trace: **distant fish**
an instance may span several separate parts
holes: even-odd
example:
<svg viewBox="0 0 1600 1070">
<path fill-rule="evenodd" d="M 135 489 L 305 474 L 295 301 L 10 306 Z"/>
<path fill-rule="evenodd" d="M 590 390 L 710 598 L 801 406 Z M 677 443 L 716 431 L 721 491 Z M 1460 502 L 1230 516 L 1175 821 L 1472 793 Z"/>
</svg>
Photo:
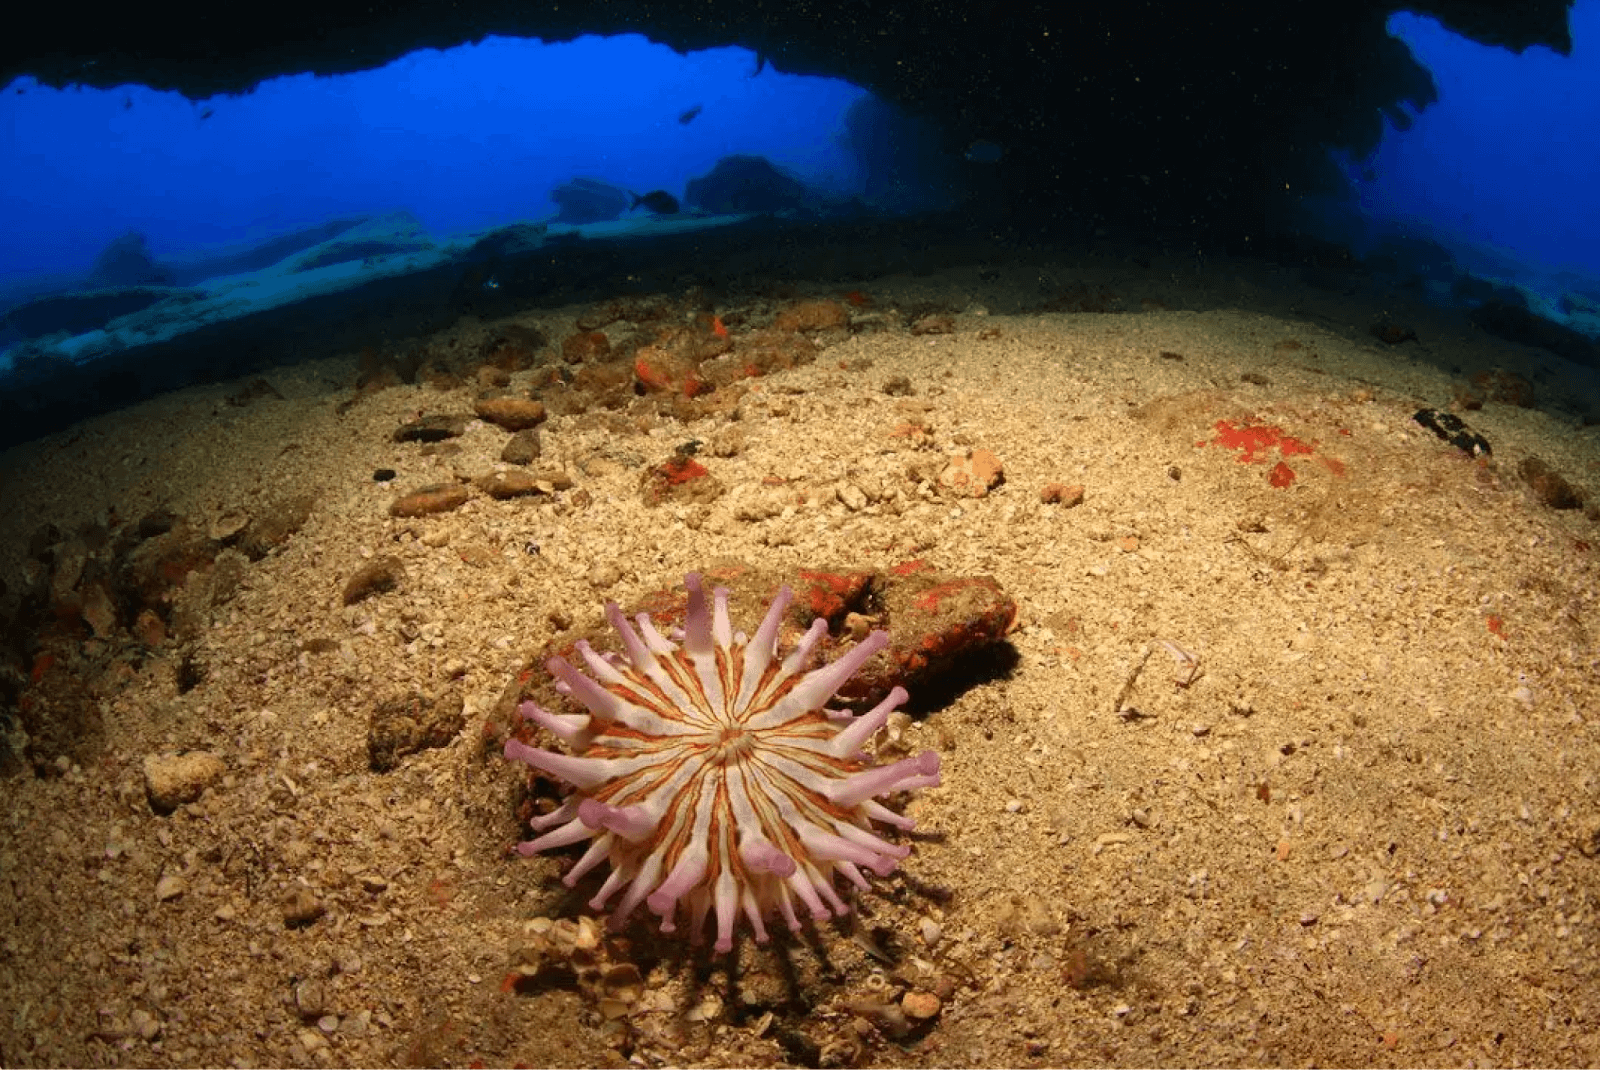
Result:
<svg viewBox="0 0 1600 1070">
<path fill-rule="evenodd" d="M 633 201 L 632 208 L 644 207 L 654 214 L 661 215 L 668 215 L 677 214 L 680 210 L 679 202 L 674 196 L 664 190 L 656 190 L 643 195 L 633 195 Z"/>
<path fill-rule="evenodd" d="M 678 122 L 682 125 L 686 125 L 692 122 L 703 110 L 703 105 L 699 104 L 698 103 L 681 113 L 678 118 Z"/>
<path fill-rule="evenodd" d="M 1003 148 L 994 142 L 980 139 L 971 143 L 963 154 L 965 159 L 972 163 L 991 164 L 999 162 L 1004 154 Z"/>
<path fill-rule="evenodd" d="M 492 292 L 500 288 L 500 284 L 495 276 L 491 276 L 484 282 L 482 287 L 485 291 Z"/>
</svg>

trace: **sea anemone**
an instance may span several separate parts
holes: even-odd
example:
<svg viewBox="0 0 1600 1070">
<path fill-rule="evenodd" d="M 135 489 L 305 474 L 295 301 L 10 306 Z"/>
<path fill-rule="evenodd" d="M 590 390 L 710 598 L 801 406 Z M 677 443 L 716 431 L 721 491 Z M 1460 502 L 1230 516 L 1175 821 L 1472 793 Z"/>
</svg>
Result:
<svg viewBox="0 0 1600 1070">
<path fill-rule="evenodd" d="M 743 912 L 759 943 L 768 940 L 762 918 L 774 910 L 798 932 L 797 903 L 819 922 L 849 910 L 834 888 L 835 871 L 863 890 L 869 887 L 861 868 L 886 876 L 911 850 L 878 837 L 872 821 L 909 831 L 915 823 L 874 800 L 877 795 L 940 785 L 938 754 L 932 751 L 879 767 L 866 764 L 861 748 L 908 696 L 901 686 L 859 717 L 822 707 L 889 639 L 876 630 L 836 660 L 808 672 L 802 669 L 828 627 L 819 617 L 787 657 L 778 658 L 779 625 L 793 597 L 788 586 L 781 588 L 752 639 L 731 629 L 726 588 L 715 589 L 709 609 L 700 576 L 691 572 L 681 646 L 667 640 L 641 612 L 636 633 L 614 601 L 605 612 L 621 639 L 625 657 L 603 657 L 582 640 L 575 645 L 593 678 L 558 656 L 545 663 L 560 690 L 590 710 L 588 715 L 555 715 L 528 701 L 520 705 L 521 716 L 556 735 L 573 753 L 563 754 L 508 739 L 504 755 L 571 784 L 577 790 L 557 809 L 530 822 L 538 837 L 517 846 L 523 856 L 588 839 L 593 843 L 562 880 L 569 888 L 604 859 L 612 870 L 589 905 L 598 912 L 619 889 L 627 888 L 609 920 L 615 929 L 643 902 L 661 919 L 661 931 L 671 933 L 680 900 L 698 943 L 708 914 L 716 913 L 716 951 L 730 950 L 737 914 Z"/>
</svg>

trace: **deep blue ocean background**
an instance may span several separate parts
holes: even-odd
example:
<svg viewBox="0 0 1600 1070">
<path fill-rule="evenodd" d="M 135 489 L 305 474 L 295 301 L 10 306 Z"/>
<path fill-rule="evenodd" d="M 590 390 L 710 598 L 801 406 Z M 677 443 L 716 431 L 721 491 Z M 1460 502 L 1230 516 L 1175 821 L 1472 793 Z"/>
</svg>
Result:
<svg viewBox="0 0 1600 1070">
<path fill-rule="evenodd" d="M 289 76 L 262 83 L 253 93 L 197 101 L 139 86 L 54 89 L 19 79 L 0 96 L 0 307 L 23 297 L 72 287 L 111 241 L 131 231 L 143 235 L 156 261 L 254 242 L 333 218 L 405 210 L 438 236 L 553 216 L 550 190 L 578 176 L 594 178 L 640 193 L 660 188 L 682 197 L 686 182 L 733 152 L 764 156 L 823 195 L 887 213 L 951 208 L 984 187 L 973 174 L 1008 166 L 1004 145 L 971 149 L 973 132 L 938 131 L 874 104 L 863 89 L 838 80 L 783 74 L 746 49 L 731 47 L 681 55 L 636 36 L 552 44 L 492 37 L 473 45 L 414 53 L 380 70 L 335 77 Z M 1538 46 L 1518 54 L 1460 39 L 1427 17 L 1396 13 L 1389 26 L 1436 77 L 1439 103 L 1392 124 L 1369 160 L 1338 158 L 1350 181 L 1345 198 L 1309 198 L 1300 213 L 1303 226 L 1366 255 L 1397 233 L 1421 237 L 1449 251 L 1464 270 L 1526 291 L 1539 312 L 1578 275 L 1600 275 L 1600 0 L 1584 0 L 1572 11 L 1573 55 L 1562 57 Z"/>
</svg>

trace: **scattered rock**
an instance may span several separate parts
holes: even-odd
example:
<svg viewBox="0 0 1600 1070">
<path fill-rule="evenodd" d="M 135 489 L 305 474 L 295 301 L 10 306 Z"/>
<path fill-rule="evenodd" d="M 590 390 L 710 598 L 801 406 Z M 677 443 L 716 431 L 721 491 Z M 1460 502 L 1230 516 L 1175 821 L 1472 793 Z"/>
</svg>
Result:
<svg viewBox="0 0 1600 1070">
<path fill-rule="evenodd" d="M 1040 490 L 1040 502 L 1047 504 L 1059 504 L 1066 508 L 1072 508 L 1082 504 L 1086 489 L 1080 484 L 1069 485 L 1060 483 L 1050 483 Z"/>
<path fill-rule="evenodd" d="M 494 499 L 503 500 L 546 492 L 532 473 L 520 468 L 490 472 L 473 480 L 477 487 Z"/>
<path fill-rule="evenodd" d="M 250 522 L 250 515 L 242 510 L 235 509 L 227 511 L 213 519 L 208 526 L 208 534 L 215 541 L 226 544 L 240 535 Z"/>
<path fill-rule="evenodd" d="M 405 580 L 405 570 L 399 559 L 392 556 L 384 556 L 370 561 L 349 578 L 343 589 L 342 601 L 347 607 L 374 595 L 396 589 Z"/>
<path fill-rule="evenodd" d="M 642 346 L 636 351 L 633 364 L 634 375 L 638 383 L 646 392 L 678 394 L 692 399 L 715 390 L 715 384 L 700 374 L 700 356 L 689 347 L 668 339 L 653 345 Z"/>
<path fill-rule="evenodd" d="M 157 813 L 168 814 L 180 806 L 198 800 L 205 790 L 226 774 L 226 763 L 217 755 L 202 751 L 193 751 L 184 754 L 147 756 L 143 763 L 146 792 L 151 806 Z"/>
<path fill-rule="evenodd" d="M 451 511 L 463 505 L 470 496 L 466 488 L 458 484 L 433 484 L 407 494 L 391 503 L 389 510 L 391 517 L 417 517 Z"/>
<path fill-rule="evenodd" d="M 1496 368 L 1474 374 L 1469 380 L 1477 395 L 1489 401 L 1526 408 L 1534 407 L 1535 393 L 1531 382 L 1519 374 Z"/>
<path fill-rule="evenodd" d="M 1003 467 L 997 455 L 986 449 L 968 449 L 964 455 L 952 456 L 938 478 L 939 485 L 967 497 L 983 497 L 992 489 L 1004 481 Z"/>
<path fill-rule="evenodd" d="M 609 339 L 603 332 L 593 330 L 575 334 L 563 340 L 561 347 L 562 358 L 569 364 L 585 363 L 606 357 L 610 354 L 611 348 Z"/>
<path fill-rule="evenodd" d="M 1584 857 L 1592 859 L 1600 857 L 1600 816 L 1587 816 L 1580 821 L 1574 837 L 1574 842 L 1580 852 Z"/>
<path fill-rule="evenodd" d="M 479 365 L 474 377 L 480 389 L 506 388 L 510 385 L 511 377 L 509 371 L 504 368 L 491 364 Z M 480 410 L 480 418 L 489 419 Z"/>
<path fill-rule="evenodd" d="M 130 1027 L 142 1039 L 147 1042 L 154 1040 L 162 1032 L 162 1025 L 156 1017 L 142 1008 L 136 1008 L 130 1013 L 129 1020 Z"/>
<path fill-rule="evenodd" d="M 546 419 L 546 409 L 541 401 L 511 396 L 481 398 L 475 404 L 475 411 L 479 417 L 508 431 L 518 432 L 533 428 Z"/>
<path fill-rule="evenodd" d="M 914 321 L 910 328 L 910 332 L 913 336 L 934 335 L 946 335 L 955 333 L 956 325 L 954 318 L 947 314 L 934 313 L 922 316 Z"/>
<path fill-rule="evenodd" d="M 392 437 L 395 442 L 438 442 L 446 439 L 459 437 L 463 434 L 469 421 L 466 416 L 437 414 L 419 417 L 394 430 Z"/>
<path fill-rule="evenodd" d="M 669 501 L 680 504 L 706 504 L 721 496 L 726 488 L 706 468 L 692 457 L 681 454 L 646 470 L 641 480 L 641 495 L 645 505 L 653 507 Z"/>
<path fill-rule="evenodd" d="M 936 1017 L 940 1012 L 942 1004 L 938 996 L 933 993 L 919 990 L 912 990 L 905 993 L 901 1001 L 901 1008 L 907 1017 L 914 1020 L 927 1020 Z"/>
<path fill-rule="evenodd" d="M 153 648 L 161 646 L 166 641 L 166 627 L 161 618 L 154 612 L 147 608 L 140 612 L 130 629 L 135 638 L 146 646 Z"/>
<path fill-rule="evenodd" d="M 297 887 L 283 899 L 282 908 L 284 923 L 287 928 L 304 928 L 314 923 L 326 913 L 327 907 L 309 888 Z"/>
<path fill-rule="evenodd" d="M 182 877 L 174 874 L 165 874 L 158 881 L 155 888 L 155 896 L 158 901 L 165 902 L 183 895 L 187 890 L 187 883 Z"/>
<path fill-rule="evenodd" d="M 611 588 L 622 579 L 621 570 L 615 565 L 608 562 L 601 562 L 593 566 L 586 575 L 586 579 L 591 586 L 602 590 Z"/>
<path fill-rule="evenodd" d="M 509 439 L 500 456 L 501 461 L 509 464 L 524 465 L 530 464 L 541 456 L 541 445 L 539 433 L 536 428 L 529 427 L 518 431 Z"/>
<path fill-rule="evenodd" d="M 314 1021 L 328 1013 L 329 1005 L 325 986 L 317 979 L 304 979 L 294 985 L 292 996 L 296 1012 L 303 1021 Z"/>
<path fill-rule="evenodd" d="M 1579 488 L 1574 486 L 1537 456 L 1529 456 L 1521 461 L 1518 467 L 1519 475 L 1530 485 L 1541 502 L 1552 509 L 1565 510 L 1583 508 L 1586 494 Z"/>
<path fill-rule="evenodd" d="M 432 701 L 417 693 L 390 699 L 379 704 L 370 717 L 368 735 L 369 763 L 375 772 L 387 772 L 397 767 L 404 757 L 423 749 L 448 746 L 465 724 L 463 701 L 459 691 L 447 689 Z"/>
<path fill-rule="evenodd" d="M 699 375 L 715 386 L 724 387 L 739 380 L 767 375 L 805 365 L 815 360 L 817 345 L 803 335 L 775 330 L 753 332 L 740 338 L 736 350 L 702 362 Z"/>
<path fill-rule="evenodd" d="M 1393 321 L 1381 320 L 1372 325 L 1369 329 L 1370 334 L 1387 345 L 1393 346 L 1408 341 L 1419 341 L 1413 328 Z"/>
<path fill-rule="evenodd" d="M 1016 603 L 991 576 L 955 576 L 938 571 L 918 560 L 900 564 L 875 577 L 876 600 L 890 624 L 891 644 L 840 689 L 840 698 L 876 700 L 897 684 L 917 694 L 921 684 L 950 670 L 953 665 L 1002 640 L 1015 622 Z"/>
<path fill-rule="evenodd" d="M 283 395 L 269 382 L 263 378 L 257 377 L 248 382 L 241 390 L 227 396 L 225 400 L 228 405 L 236 407 L 243 407 L 263 398 L 274 398 L 278 400 L 284 400 Z"/>
<path fill-rule="evenodd" d="M 255 509 L 251 519 L 235 542 L 235 548 L 251 561 L 260 560 L 299 531 L 311 516 L 315 503 L 315 497 L 308 493 L 277 499 L 270 499 Z"/>
<path fill-rule="evenodd" d="M 817 331 L 835 327 L 845 327 L 848 323 L 848 312 L 842 303 L 832 300 L 816 300 L 796 304 L 778 313 L 774 325 L 776 330 L 788 333 L 807 331 Z"/>
<path fill-rule="evenodd" d="M 91 629 L 97 638 L 108 638 L 117 626 L 117 615 L 115 607 L 104 585 L 98 582 L 84 584 L 78 593 L 81 600 L 81 616 Z"/>
</svg>

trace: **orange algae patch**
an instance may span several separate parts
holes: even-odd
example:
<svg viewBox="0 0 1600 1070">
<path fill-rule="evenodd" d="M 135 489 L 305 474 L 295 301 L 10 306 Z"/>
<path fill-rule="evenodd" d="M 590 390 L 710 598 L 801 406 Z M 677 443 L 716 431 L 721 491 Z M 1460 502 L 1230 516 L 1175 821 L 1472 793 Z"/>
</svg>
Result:
<svg viewBox="0 0 1600 1070">
<path fill-rule="evenodd" d="M 1270 451 L 1276 450 L 1281 458 L 1298 455 L 1313 455 L 1315 445 L 1289 435 L 1277 426 L 1250 424 L 1239 425 L 1224 419 L 1213 425 L 1217 435 L 1208 442 L 1204 440 L 1196 443 L 1197 448 L 1212 444 L 1239 451 L 1239 463 L 1265 463 L 1269 458 Z M 1268 483 L 1275 488 L 1282 489 L 1289 487 L 1297 477 L 1295 470 L 1281 459 L 1269 470 Z M 1317 458 L 1335 476 L 1341 477 L 1346 473 L 1343 463 L 1331 458 Z"/>
<path fill-rule="evenodd" d="M 702 465 L 686 456 L 676 456 L 661 464 L 660 470 L 667 484 L 674 486 L 682 484 L 709 474 L 708 470 Z"/>
<path fill-rule="evenodd" d="M 1252 425 L 1238 426 L 1227 420 L 1218 420 L 1214 427 L 1218 434 L 1210 443 L 1241 451 L 1240 463 L 1253 463 L 1267 459 L 1256 455 L 1277 448 L 1284 457 L 1298 454 L 1309 455 L 1313 453 L 1313 446 L 1286 434 L 1280 427 L 1264 425 Z"/>
</svg>

